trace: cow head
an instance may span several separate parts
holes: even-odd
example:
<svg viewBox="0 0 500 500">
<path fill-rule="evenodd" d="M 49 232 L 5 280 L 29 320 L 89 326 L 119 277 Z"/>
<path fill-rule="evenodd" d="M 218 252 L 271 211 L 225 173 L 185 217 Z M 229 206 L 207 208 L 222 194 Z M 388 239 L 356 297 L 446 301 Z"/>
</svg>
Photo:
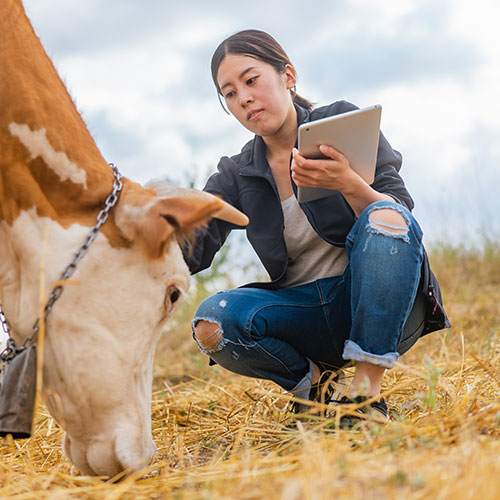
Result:
<svg viewBox="0 0 500 500">
<path fill-rule="evenodd" d="M 206 193 L 180 189 L 162 190 L 162 196 L 125 180 L 124 191 L 108 222 L 96 239 L 49 315 L 45 345 L 44 368 L 44 394 L 49 410 L 66 432 L 63 445 L 66 455 L 84 473 L 110 476 L 146 465 L 156 450 L 151 437 L 151 393 L 154 350 L 161 328 L 181 302 L 189 287 L 189 272 L 182 255 L 180 246 L 194 229 L 203 224 L 212 216 L 220 216 L 239 224 L 245 224 L 247 218 L 220 200 Z M 48 217 L 39 217 L 34 209 L 21 212 L 11 227 L 2 222 L 2 257 L 11 264 L 9 283 L 4 281 L 3 298 L 16 332 L 29 332 L 30 326 L 37 315 L 40 263 L 45 258 L 45 280 L 49 289 L 85 238 L 90 227 L 77 221 L 66 227 Z"/>
</svg>

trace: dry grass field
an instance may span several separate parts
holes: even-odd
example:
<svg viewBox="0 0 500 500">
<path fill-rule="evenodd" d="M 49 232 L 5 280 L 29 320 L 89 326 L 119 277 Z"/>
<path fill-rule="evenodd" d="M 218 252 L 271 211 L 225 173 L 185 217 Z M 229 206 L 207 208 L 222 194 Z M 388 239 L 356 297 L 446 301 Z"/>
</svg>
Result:
<svg viewBox="0 0 500 500">
<path fill-rule="evenodd" d="M 335 418 L 294 424 L 285 411 L 288 397 L 273 384 L 232 375 L 217 367 L 209 367 L 191 339 L 189 320 L 202 292 L 194 292 L 160 340 L 155 365 L 153 405 L 153 431 L 158 450 L 154 463 L 140 475 L 132 476 L 118 483 L 79 475 L 63 456 L 60 449 L 61 430 L 42 408 L 37 415 L 34 438 L 16 442 L 6 440 L 1 444 L 0 473 L 0 498 L 73 499 L 272 499 L 284 500 L 349 499 L 467 499 L 498 500 L 500 492 L 500 246 L 487 244 L 484 251 L 474 252 L 443 247 L 434 249 L 431 256 L 433 267 L 441 282 L 453 328 L 424 337 L 385 377 L 385 388 L 392 418 L 388 425 L 368 424 L 357 430 L 338 430 Z"/>
</svg>

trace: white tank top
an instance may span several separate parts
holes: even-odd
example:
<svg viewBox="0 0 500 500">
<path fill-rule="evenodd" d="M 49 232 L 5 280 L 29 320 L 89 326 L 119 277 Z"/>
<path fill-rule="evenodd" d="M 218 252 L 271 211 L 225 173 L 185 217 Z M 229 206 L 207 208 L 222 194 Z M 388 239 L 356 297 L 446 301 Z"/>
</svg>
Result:
<svg viewBox="0 0 500 500">
<path fill-rule="evenodd" d="M 348 263 L 348 257 L 345 247 L 336 247 L 324 241 L 315 231 L 310 224 L 294 195 L 281 202 L 284 218 L 284 237 L 288 253 L 288 270 L 282 286 L 287 287 L 301 285 L 323 278 L 342 275 Z"/>
</svg>

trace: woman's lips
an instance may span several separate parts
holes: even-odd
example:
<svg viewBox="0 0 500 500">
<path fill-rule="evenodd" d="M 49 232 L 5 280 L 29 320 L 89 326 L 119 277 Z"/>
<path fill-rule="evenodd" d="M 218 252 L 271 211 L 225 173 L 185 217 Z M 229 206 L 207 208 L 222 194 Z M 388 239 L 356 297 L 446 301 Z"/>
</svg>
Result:
<svg viewBox="0 0 500 500">
<path fill-rule="evenodd" d="M 247 114 L 247 120 L 252 121 L 258 119 L 262 115 L 263 111 L 261 108 L 260 110 L 258 110 L 252 111 Z"/>
</svg>

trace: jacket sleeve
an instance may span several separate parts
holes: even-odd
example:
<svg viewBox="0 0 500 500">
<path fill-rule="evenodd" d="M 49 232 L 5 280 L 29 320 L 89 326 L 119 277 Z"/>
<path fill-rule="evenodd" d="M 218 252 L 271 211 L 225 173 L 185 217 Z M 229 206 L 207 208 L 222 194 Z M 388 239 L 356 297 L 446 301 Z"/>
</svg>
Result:
<svg viewBox="0 0 500 500">
<path fill-rule="evenodd" d="M 217 251 L 221 248 L 232 229 L 240 228 L 240 226 L 214 218 L 210 220 L 207 226 L 196 231 L 194 241 L 187 245 L 183 249 L 183 255 L 191 273 L 194 274 L 208 268 L 211 264 Z M 203 190 L 222 198 L 223 200 L 239 209 L 236 202 L 238 190 L 237 185 L 237 165 L 230 159 L 224 156 L 220 161 L 218 167 L 218 172 L 214 173 L 208 180 Z"/>
<path fill-rule="evenodd" d="M 388 141 L 381 132 L 380 134 L 375 177 L 371 187 L 377 191 L 388 195 L 392 197 L 399 203 L 411 211 L 414 207 L 414 202 L 406 188 L 403 180 L 399 174 L 402 162 L 402 155 L 397 151 L 393 150 Z"/>
</svg>

